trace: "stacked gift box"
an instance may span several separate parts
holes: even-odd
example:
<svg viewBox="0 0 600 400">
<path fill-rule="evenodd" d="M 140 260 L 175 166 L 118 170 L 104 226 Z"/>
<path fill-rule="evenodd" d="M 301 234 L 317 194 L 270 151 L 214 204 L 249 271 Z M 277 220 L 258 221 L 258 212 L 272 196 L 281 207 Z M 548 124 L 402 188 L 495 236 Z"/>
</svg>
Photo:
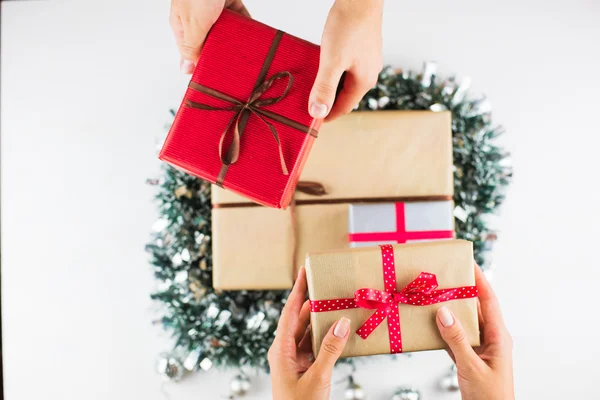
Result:
<svg viewBox="0 0 600 400">
<path fill-rule="evenodd" d="M 320 47 L 225 10 L 209 33 L 187 91 L 159 157 L 180 169 L 214 183 L 212 197 L 213 288 L 225 290 L 262 290 L 291 288 L 299 268 L 306 265 L 315 356 L 326 330 L 342 316 L 349 316 L 356 335 L 351 335 L 343 355 L 350 356 L 443 348 L 444 344 L 435 326 L 435 312 L 442 304 L 447 305 L 462 322 L 469 342 L 477 346 L 479 338 L 472 243 L 454 239 L 451 121 L 451 112 L 409 111 L 356 112 L 323 125 L 307 113 L 308 98 L 318 69 Z"/>
<path fill-rule="evenodd" d="M 212 193 L 213 211 L 213 285 L 219 289 L 284 289 L 292 286 L 296 271 L 303 264 L 306 253 L 346 248 L 363 244 L 388 243 L 449 238 L 453 236 L 452 196 L 453 192 L 450 114 L 421 111 L 387 111 L 383 112 L 357 112 L 323 125 L 316 143 L 302 173 L 300 182 L 310 182 L 323 188 L 325 193 L 310 194 L 297 189 L 295 196 L 295 207 L 285 211 L 256 206 L 243 197 L 215 187 Z M 398 210 L 402 211 L 403 221 L 399 221 Z"/>
</svg>

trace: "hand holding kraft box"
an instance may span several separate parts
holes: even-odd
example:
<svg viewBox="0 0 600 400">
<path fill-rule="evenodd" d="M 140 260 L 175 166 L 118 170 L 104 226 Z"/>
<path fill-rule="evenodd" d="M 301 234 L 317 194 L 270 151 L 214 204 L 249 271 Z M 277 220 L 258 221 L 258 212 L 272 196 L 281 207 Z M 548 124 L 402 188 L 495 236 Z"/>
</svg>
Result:
<svg viewBox="0 0 600 400">
<path fill-rule="evenodd" d="M 407 352 L 446 348 L 445 343 L 439 333 L 435 320 L 437 310 L 443 305 L 449 308 L 462 323 L 468 342 L 474 346 L 479 345 L 479 330 L 472 243 L 464 240 L 451 240 L 434 242 L 379 246 L 309 254 L 306 259 L 306 270 L 311 311 L 311 323 L 313 352 L 316 356 L 324 337 L 332 325 L 343 316 L 351 320 L 350 337 L 341 357 Z"/>
</svg>

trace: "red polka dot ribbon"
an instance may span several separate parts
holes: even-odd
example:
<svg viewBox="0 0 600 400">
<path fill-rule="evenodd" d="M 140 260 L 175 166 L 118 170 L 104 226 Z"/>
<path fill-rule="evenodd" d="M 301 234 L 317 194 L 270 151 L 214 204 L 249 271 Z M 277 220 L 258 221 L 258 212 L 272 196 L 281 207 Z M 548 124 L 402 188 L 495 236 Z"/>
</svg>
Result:
<svg viewBox="0 0 600 400">
<path fill-rule="evenodd" d="M 437 289 L 438 285 L 436 275 L 422 271 L 418 277 L 400 291 L 396 290 L 396 278 L 393 245 L 381 245 L 383 274 L 385 291 L 367 288 L 362 288 L 355 291 L 354 298 L 310 301 L 311 312 L 323 312 L 346 309 L 357 308 L 372 309 L 376 310 L 359 328 L 356 332 L 361 338 L 366 339 L 387 317 L 390 346 L 390 353 L 402 353 L 402 342 L 400 328 L 400 321 L 398 305 L 403 304 L 417 306 L 426 306 L 447 301 L 477 297 L 477 290 L 476 286 L 470 286 L 446 289 Z"/>
</svg>

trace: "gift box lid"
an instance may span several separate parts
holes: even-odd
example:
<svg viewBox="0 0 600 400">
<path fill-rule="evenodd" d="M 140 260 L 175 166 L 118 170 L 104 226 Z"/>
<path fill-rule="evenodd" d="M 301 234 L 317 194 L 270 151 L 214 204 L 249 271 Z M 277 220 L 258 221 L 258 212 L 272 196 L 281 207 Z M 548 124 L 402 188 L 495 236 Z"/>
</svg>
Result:
<svg viewBox="0 0 600 400">
<path fill-rule="evenodd" d="M 411 111 L 366 111 L 354 112 L 321 126 L 319 136 L 301 175 L 301 180 L 321 182 L 328 193 L 318 197 L 318 202 L 330 200 L 352 202 L 357 199 L 366 199 L 439 196 L 449 198 L 453 195 L 451 117 L 451 112 Z M 212 203 L 241 203 L 248 201 L 242 197 L 215 187 L 212 193 Z M 315 200 L 312 195 L 296 192 L 296 200 Z"/>
</svg>

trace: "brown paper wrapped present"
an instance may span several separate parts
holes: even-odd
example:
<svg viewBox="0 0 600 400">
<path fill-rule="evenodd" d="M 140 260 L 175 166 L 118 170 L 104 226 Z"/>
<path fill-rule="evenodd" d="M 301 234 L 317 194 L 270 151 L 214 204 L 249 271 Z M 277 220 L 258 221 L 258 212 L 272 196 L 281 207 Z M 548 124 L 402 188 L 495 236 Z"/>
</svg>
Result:
<svg viewBox="0 0 600 400">
<path fill-rule="evenodd" d="M 311 307 L 311 321 L 314 355 L 318 353 L 322 340 L 331 326 L 343 316 L 351 320 L 350 337 L 341 357 L 419 351 L 445 348 L 445 344 L 440 335 L 435 320 L 437 310 L 443 306 L 448 307 L 462 323 L 469 343 L 474 346 L 479 345 L 479 332 L 472 243 L 464 240 L 450 240 L 434 242 L 379 246 L 310 254 L 306 257 L 306 269 Z"/>
<path fill-rule="evenodd" d="M 254 289 L 286 289 L 292 286 L 296 270 L 302 263 L 306 253 L 348 247 L 348 211 L 351 203 L 435 200 L 449 200 L 453 194 L 451 126 L 450 112 L 437 113 L 425 111 L 382 111 L 378 112 L 356 112 L 324 125 L 303 171 L 301 181 L 315 182 L 326 191 L 317 195 L 310 190 L 296 192 L 294 209 L 282 210 L 268 209 L 249 202 L 245 198 L 213 186 L 212 202 L 213 286 L 225 290 Z"/>
</svg>

